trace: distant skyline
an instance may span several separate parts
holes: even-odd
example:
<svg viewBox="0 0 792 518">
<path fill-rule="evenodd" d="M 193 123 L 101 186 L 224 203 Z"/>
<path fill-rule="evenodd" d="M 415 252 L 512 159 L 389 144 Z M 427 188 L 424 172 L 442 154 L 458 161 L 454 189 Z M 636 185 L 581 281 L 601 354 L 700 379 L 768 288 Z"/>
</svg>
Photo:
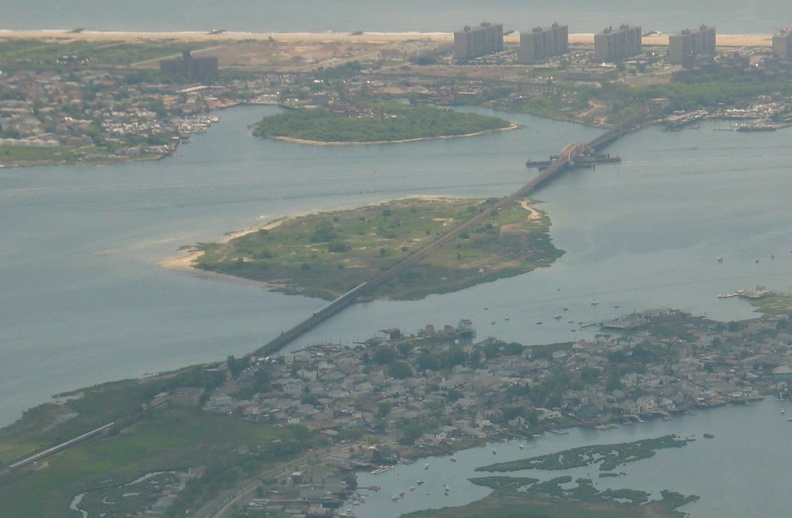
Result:
<svg viewBox="0 0 792 518">
<path fill-rule="evenodd" d="M 643 26 L 644 31 L 656 30 L 670 34 L 703 24 L 716 27 L 719 33 L 749 33 L 772 34 L 782 27 L 792 25 L 792 2 L 781 0 L 704 0 L 694 3 L 678 0 L 659 2 L 647 0 L 594 0 L 581 9 L 580 3 L 563 0 L 556 2 L 532 0 L 495 0 L 489 3 L 470 0 L 442 0 L 431 4 L 418 0 L 402 0 L 395 2 L 356 0 L 296 0 L 285 2 L 250 0 L 219 0 L 212 2 L 187 2 L 183 0 L 71 0 L 67 2 L 48 0 L 4 0 L 4 16 L 0 29 L 19 30 L 84 28 L 90 30 L 121 31 L 179 31 L 220 29 L 251 32 L 350 32 L 359 30 L 373 32 L 451 32 L 486 21 L 504 23 L 504 30 L 524 31 L 556 22 L 569 25 L 570 33 L 594 33 L 624 23 Z"/>
</svg>

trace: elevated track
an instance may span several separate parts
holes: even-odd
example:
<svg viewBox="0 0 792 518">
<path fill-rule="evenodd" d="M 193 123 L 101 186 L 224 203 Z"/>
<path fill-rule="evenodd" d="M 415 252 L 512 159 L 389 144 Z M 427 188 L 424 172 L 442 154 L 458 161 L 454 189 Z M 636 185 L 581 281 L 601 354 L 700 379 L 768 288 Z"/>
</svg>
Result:
<svg viewBox="0 0 792 518">
<path fill-rule="evenodd" d="M 435 251 L 454 240 L 463 232 L 483 222 L 493 214 L 529 195 L 563 171 L 574 167 L 576 159 L 599 151 L 637 127 L 645 120 L 647 113 L 606 132 L 587 143 L 575 142 L 566 145 L 544 170 L 514 193 L 500 200 L 447 232 L 389 268 L 337 298 L 292 328 L 284 332 L 248 356 L 271 356 L 294 340 L 352 304 L 360 297 L 386 282 Z"/>
</svg>

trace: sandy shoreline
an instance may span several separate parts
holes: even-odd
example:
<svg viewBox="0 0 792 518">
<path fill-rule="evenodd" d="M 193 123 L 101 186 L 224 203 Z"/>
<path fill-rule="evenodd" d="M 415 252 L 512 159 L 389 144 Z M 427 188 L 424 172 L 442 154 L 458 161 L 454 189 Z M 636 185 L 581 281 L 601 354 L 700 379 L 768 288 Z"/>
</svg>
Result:
<svg viewBox="0 0 792 518">
<path fill-rule="evenodd" d="M 423 141 L 464 138 L 479 136 L 492 133 L 517 129 L 522 126 L 516 123 L 512 123 L 506 127 L 488 130 L 484 130 L 468 134 L 456 135 L 444 135 L 433 137 L 423 137 L 407 139 L 376 141 L 356 141 L 344 142 L 328 141 L 330 142 L 301 139 L 293 137 L 279 136 L 267 137 L 275 140 L 279 140 L 298 144 L 324 146 L 346 146 L 369 145 L 377 145 L 407 143 Z"/>
<path fill-rule="evenodd" d="M 168 257 L 157 263 L 159 267 L 170 270 L 189 273 L 202 278 L 211 278 L 229 282 L 233 282 L 260 287 L 268 290 L 277 289 L 282 289 L 284 286 L 262 281 L 258 281 L 200 269 L 194 266 L 195 261 L 204 253 L 191 248 L 178 255 Z M 258 225 L 241 230 L 226 233 L 223 238 L 214 242 L 225 244 L 232 240 L 260 230 L 271 230 L 288 221 L 307 215 L 316 214 L 316 211 L 305 211 L 293 215 L 280 217 L 262 225 Z M 440 200 L 452 197 L 433 195 L 416 195 L 396 199 L 409 199 Z M 342 211 L 347 209 L 340 207 L 327 212 Z"/>
<path fill-rule="evenodd" d="M 75 41 L 119 41 L 142 42 L 154 40 L 199 41 L 263 41 L 271 39 L 283 42 L 364 42 L 375 43 L 423 40 L 449 43 L 453 41 L 453 33 L 438 32 L 365 32 L 357 34 L 336 32 L 310 33 L 260 33 L 223 31 L 218 33 L 192 31 L 174 32 L 141 32 L 85 31 L 55 30 L 0 30 L 0 39 L 49 39 L 62 42 Z M 718 46 L 731 47 L 753 46 L 768 47 L 772 45 L 772 34 L 717 34 L 716 39 Z M 643 44 L 651 46 L 664 46 L 668 44 L 668 34 L 643 36 Z M 574 44 L 593 44 L 594 33 L 569 34 L 569 43 Z M 514 33 L 504 37 L 506 42 L 515 43 L 519 42 L 519 34 Z"/>
</svg>

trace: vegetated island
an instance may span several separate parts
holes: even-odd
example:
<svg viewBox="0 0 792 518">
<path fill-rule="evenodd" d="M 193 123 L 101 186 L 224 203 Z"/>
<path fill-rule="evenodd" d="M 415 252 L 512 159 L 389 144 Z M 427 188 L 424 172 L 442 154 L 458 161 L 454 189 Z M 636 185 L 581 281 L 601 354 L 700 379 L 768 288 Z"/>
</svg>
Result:
<svg viewBox="0 0 792 518">
<path fill-rule="evenodd" d="M 592 516 L 630 518 L 680 518 L 687 515 L 675 509 L 681 506 L 698 500 L 698 496 L 686 496 L 673 491 L 662 490 L 660 500 L 650 500 L 650 493 L 632 489 L 598 490 L 588 478 L 580 478 L 573 481 L 572 476 L 561 476 L 542 482 L 534 478 L 491 477 L 471 479 L 473 483 L 493 489 L 493 493 L 482 499 L 464 506 L 421 511 L 405 514 L 404 518 L 508 518 L 517 516 L 551 518 L 587 518 Z"/>
<path fill-rule="evenodd" d="M 202 270 L 263 282 L 274 290 L 333 299 L 395 264 L 456 225 L 492 204 L 496 199 L 417 198 L 397 200 L 375 206 L 278 220 L 262 228 L 221 243 L 200 243 L 194 247 L 193 266 Z M 548 266 L 564 252 L 554 247 L 549 236 L 550 221 L 547 215 L 524 201 L 497 212 L 480 225 L 460 234 L 456 240 L 372 291 L 371 296 L 415 300 L 428 294 L 450 292 L 480 283 L 525 273 L 539 267 Z"/>
<path fill-rule="evenodd" d="M 490 471 L 505 472 L 529 469 L 560 470 L 586 466 L 599 463 L 601 471 L 610 471 L 623 464 L 636 461 L 654 456 L 659 449 L 685 446 L 690 441 L 671 434 L 657 438 L 641 440 L 628 443 L 584 446 L 557 453 L 550 454 L 514 461 L 494 464 L 477 468 L 476 471 Z"/>
<path fill-rule="evenodd" d="M 410 105 L 392 101 L 346 106 L 342 109 L 329 109 L 320 107 L 291 109 L 274 115 L 266 116 L 253 127 L 253 134 L 257 136 L 314 144 L 374 144 L 404 142 L 420 140 L 478 135 L 489 132 L 516 128 L 517 125 L 500 118 L 423 105 Z"/>
<path fill-rule="evenodd" d="M 490 476 L 470 479 L 475 484 L 491 488 L 494 492 L 482 500 L 460 507 L 410 513 L 408 518 L 437 517 L 471 518 L 478 517 L 541 516 L 551 518 L 587 517 L 592 515 L 630 517 L 676 517 L 685 515 L 675 509 L 685 504 L 697 501 L 699 497 L 694 495 L 686 496 L 673 491 L 662 490 L 660 500 L 651 500 L 651 494 L 644 491 L 629 489 L 597 489 L 590 478 L 575 479 L 567 474 L 544 481 L 529 477 Z M 612 469 L 621 464 L 652 457 L 658 449 L 685 446 L 689 440 L 672 435 L 618 444 L 586 446 L 532 458 L 480 467 L 475 471 L 515 471 L 527 469 L 564 470 L 599 463 L 601 470 Z"/>
</svg>

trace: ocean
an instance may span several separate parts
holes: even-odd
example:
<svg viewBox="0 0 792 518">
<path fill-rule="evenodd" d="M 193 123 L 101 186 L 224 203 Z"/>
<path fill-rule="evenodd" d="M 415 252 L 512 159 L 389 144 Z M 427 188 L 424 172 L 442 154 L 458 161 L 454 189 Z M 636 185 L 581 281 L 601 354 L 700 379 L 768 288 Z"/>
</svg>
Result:
<svg viewBox="0 0 792 518">
<path fill-rule="evenodd" d="M 669 0 L 662 2 L 647 0 L 593 0 L 584 4 L 567 0 L 555 2 L 531 0 L 497 0 L 489 2 L 470 0 L 441 0 L 429 3 L 418 0 L 402 0 L 393 2 L 357 0 L 295 0 L 289 1 L 259 0 L 118 0 L 110 2 L 103 0 L 73 0 L 66 2 L 47 0 L 3 0 L 3 19 L 1 29 L 76 29 L 111 31 L 195 31 L 217 29 L 248 32 L 350 32 L 357 31 L 382 32 L 450 32 L 485 21 L 504 23 L 505 30 L 525 31 L 556 22 L 568 24 L 572 33 L 592 33 L 623 23 L 642 26 L 645 31 L 653 30 L 671 33 L 705 24 L 716 27 L 722 33 L 743 33 L 772 34 L 781 26 L 792 24 L 792 3 L 778 0 L 707 0 L 696 2 Z"/>
</svg>

